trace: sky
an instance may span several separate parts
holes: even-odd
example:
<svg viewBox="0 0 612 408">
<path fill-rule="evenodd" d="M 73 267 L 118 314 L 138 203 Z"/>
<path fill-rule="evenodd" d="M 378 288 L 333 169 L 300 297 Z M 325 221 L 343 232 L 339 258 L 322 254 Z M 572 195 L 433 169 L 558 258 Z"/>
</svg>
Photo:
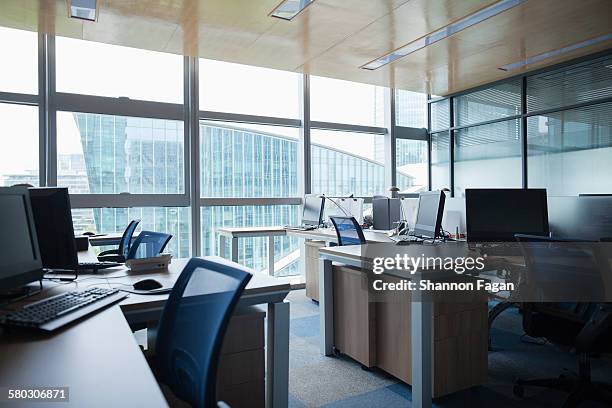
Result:
<svg viewBox="0 0 612 408">
<path fill-rule="evenodd" d="M 58 92 L 64 92 L 175 103 L 183 103 L 183 57 L 176 55 L 58 37 L 56 41 L 56 87 Z M 294 73 L 200 59 L 200 109 L 205 110 L 293 118 L 299 118 L 299 75 Z M 311 120 L 377 126 L 382 126 L 382 88 L 311 76 Z M 0 174 L 21 173 L 38 167 L 38 111 L 36 107 L 0 103 L 0 137 L 4 138 L 0 152 Z M 37 33 L 0 27 L 0 55 L 10 56 L 0 63 L 0 92 L 37 93 Z M 374 135 L 324 131 L 315 131 L 312 136 L 313 142 L 374 159 Z M 71 113 L 58 112 L 57 123 L 58 154 L 82 153 L 78 131 Z M 300 132 L 295 129 L 284 129 L 280 127 L 233 124 L 239 126 L 297 137 Z"/>
</svg>

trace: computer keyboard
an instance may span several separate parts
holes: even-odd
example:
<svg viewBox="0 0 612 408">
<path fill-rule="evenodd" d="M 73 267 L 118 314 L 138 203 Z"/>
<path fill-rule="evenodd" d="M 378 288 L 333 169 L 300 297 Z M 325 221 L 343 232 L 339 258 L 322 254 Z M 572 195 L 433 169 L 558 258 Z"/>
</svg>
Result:
<svg viewBox="0 0 612 408">
<path fill-rule="evenodd" d="M 26 305 L 20 309 L 0 318 L 0 323 L 7 326 L 15 326 L 31 328 L 47 331 L 52 331 L 84 316 L 94 312 L 106 306 L 125 298 L 127 294 L 116 289 L 98 288 L 91 288 L 84 291 L 77 291 L 64 293 Z"/>
<path fill-rule="evenodd" d="M 105 261 L 98 261 L 96 262 L 79 262 L 78 269 L 81 270 L 91 270 L 96 271 L 100 269 L 102 269 L 119 266 L 123 265 L 121 263 Z"/>
</svg>

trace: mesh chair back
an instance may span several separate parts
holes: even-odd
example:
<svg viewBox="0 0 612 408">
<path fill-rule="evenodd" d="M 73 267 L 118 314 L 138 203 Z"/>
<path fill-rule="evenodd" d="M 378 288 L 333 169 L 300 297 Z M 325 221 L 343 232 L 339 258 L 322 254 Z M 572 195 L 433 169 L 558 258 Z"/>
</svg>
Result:
<svg viewBox="0 0 612 408">
<path fill-rule="evenodd" d="M 217 368 L 223 339 L 229 320 L 242 293 L 252 275 L 240 266 L 217 257 L 193 258 L 189 261 L 176 282 L 162 313 L 159 325 L 156 346 L 157 355 L 163 382 L 169 385 L 175 395 L 197 407 L 216 407 L 215 393 Z"/>
<path fill-rule="evenodd" d="M 354 245 L 365 244 L 366 242 L 363 232 L 361 227 L 354 217 L 330 217 L 336 231 L 339 246 L 348 245 Z"/>
</svg>

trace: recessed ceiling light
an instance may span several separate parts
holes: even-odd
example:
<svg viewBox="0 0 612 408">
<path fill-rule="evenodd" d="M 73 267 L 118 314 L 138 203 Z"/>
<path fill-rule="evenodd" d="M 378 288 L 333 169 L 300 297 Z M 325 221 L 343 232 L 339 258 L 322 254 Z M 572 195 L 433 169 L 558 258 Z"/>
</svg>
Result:
<svg viewBox="0 0 612 408">
<path fill-rule="evenodd" d="M 68 4 L 69 12 L 70 17 L 90 21 L 97 21 L 97 0 L 68 0 Z"/>
<path fill-rule="evenodd" d="M 489 6 L 479 10 L 427 35 L 407 44 L 400 48 L 370 62 L 362 66 L 361 69 L 373 70 L 377 69 L 421 49 L 444 39 L 456 33 L 481 22 L 500 13 L 524 3 L 527 0 L 501 0 Z"/>
<path fill-rule="evenodd" d="M 270 16 L 286 20 L 291 20 L 308 6 L 314 2 L 314 0 L 283 0 L 270 14 Z"/>
<path fill-rule="evenodd" d="M 536 63 L 546 59 L 576 50 L 582 48 L 594 45 L 602 42 L 612 40 L 612 34 L 606 34 L 601 36 L 590 39 L 561 48 L 533 56 L 526 59 L 499 67 L 500 70 L 509 71 L 528 65 Z"/>
</svg>

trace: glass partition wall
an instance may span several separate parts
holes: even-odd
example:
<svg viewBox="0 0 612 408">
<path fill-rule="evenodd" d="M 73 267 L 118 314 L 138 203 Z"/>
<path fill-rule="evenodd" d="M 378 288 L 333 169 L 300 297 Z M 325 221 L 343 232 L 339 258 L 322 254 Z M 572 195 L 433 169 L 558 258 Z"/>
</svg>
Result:
<svg viewBox="0 0 612 408">
<path fill-rule="evenodd" d="M 219 228 L 298 224 L 303 194 L 312 192 L 332 196 L 356 195 L 368 199 L 374 194 L 390 194 L 389 187 L 397 185 L 408 193 L 428 188 L 427 96 L 380 87 L 269 69 L 129 48 L 0 27 L 0 47 L 7 59 L 0 67 L 0 77 L 17 79 L 0 82 L 0 125 L 5 143 L 0 151 L 0 185 L 28 184 L 69 188 L 76 232 L 121 233 L 130 219 L 142 219 L 139 229 L 163 230 L 174 235 L 168 249 L 175 257 L 219 254 Z M 280 237 L 273 239 L 276 275 L 298 274 L 299 245 L 296 238 Z M 247 238 L 239 240 L 239 262 L 258 271 L 267 270 L 268 238 Z"/>
<path fill-rule="evenodd" d="M 431 149 L 431 188 L 449 188 L 455 197 L 463 197 L 466 188 L 546 188 L 549 196 L 575 196 L 581 194 L 612 194 L 612 179 L 608 176 L 612 172 L 612 59 L 610 51 L 529 73 L 446 97 L 429 100 L 429 129 Z"/>
</svg>

